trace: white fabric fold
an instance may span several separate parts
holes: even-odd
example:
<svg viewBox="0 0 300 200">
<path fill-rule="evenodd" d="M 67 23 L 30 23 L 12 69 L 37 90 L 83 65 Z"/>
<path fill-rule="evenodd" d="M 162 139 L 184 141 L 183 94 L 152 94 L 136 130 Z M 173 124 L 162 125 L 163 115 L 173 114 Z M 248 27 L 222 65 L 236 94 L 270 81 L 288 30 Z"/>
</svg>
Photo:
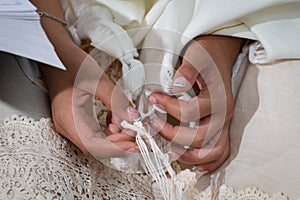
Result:
<svg viewBox="0 0 300 200">
<path fill-rule="evenodd" d="M 261 45 L 257 44 L 253 44 L 250 49 L 249 60 L 253 63 L 261 64 L 268 63 L 278 60 L 283 59 L 300 59 L 300 50 L 299 52 L 300 41 L 299 37 L 300 35 L 300 18 L 297 19 L 283 20 L 268 22 L 261 24 L 256 25 L 251 28 L 252 31 L 259 39 Z M 291 31 L 291 26 L 293 28 Z"/>
<path fill-rule="evenodd" d="M 109 21 L 118 25 L 118 29 L 120 33 L 127 32 L 130 38 L 120 42 L 122 44 L 128 40 L 135 47 L 146 49 L 162 49 L 161 55 L 148 51 L 142 51 L 141 60 L 143 64 L 147 64 L 151 63 L 163 66 L 160 72 L 160 83 L 163 87 L 164 92 L 168 92 L 173 74 L 173 70 L 177 57 L 182 49 L 190 40 L 199 35 L 209 33 L 226 35 L 240 37 L 258 41 L 250 47 L 249 59 L 253 63 L 268 63 L 282 59 L 300 58 L 300 52 L 296 49 L 300 44 L 299 36 L 300 18 L 300 2 L 295 0 L 277 0 L 263 1 L 257 0 L 245 2 L 237 0 L 228 1 L 216 0 L 205 1 L 205 0 L 192 1 L 176 0 L 173 1 L 167 0 L 148 1 L 144 0 L 128 0 L 124 1 L 118 0 L 107 1 L 101 0 L 78 0 L 74 1 L 70 1 L 71 8 L 66 6 L 66 14 L 71 15 L 69 10 L 74 10 L 78 19 L 80 18 L 79 11 L 86 11 L 95 7 L 100 7 L 105 11 L 94 12 L 102 18 L 109 11 L 110 12 Z M 84 27 L 85 31 L 90 31 L 87 37 L 100 41 L 107 38 L 103 35 L 99 34 L 99 30 L 95 29 L 96 23 L 84 17 Z M 111 53 L 122 52 L 119 41 L 111 40 L 107 40 L 105 45 L 107 50 Z M 82 34 L 82 29 L 77 30 L 77 34 Z M 150 69 L 150 77 L 155 79 L 151 74 L 155 74 Z M 74 29 L 74 22 L 69 28 Z M 72 18 L 67 15 L 67 19 Z M 86 7 L 83 9 L 82 4 Z"/>
</svg>

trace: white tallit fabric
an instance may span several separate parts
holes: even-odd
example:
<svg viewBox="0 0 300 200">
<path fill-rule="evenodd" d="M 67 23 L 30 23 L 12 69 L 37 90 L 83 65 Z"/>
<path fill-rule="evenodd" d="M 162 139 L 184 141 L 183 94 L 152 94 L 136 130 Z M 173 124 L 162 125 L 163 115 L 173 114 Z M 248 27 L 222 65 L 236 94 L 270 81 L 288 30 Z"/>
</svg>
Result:
<svg viewBox="0 0 300 200">
<path fill-rule="evenodd" d="M 156 0 L 115 0 L 111 1 L 99 0 L 87 0 L 86 3 L 94 6 L 99 5 L 104 6 L 110 10 L 116 23 L 120 25 L 126 30 L 131 30 L 130 35 L 135 45 L 142 41 L 147 35 L 147 31 L 139 29 L 131 29 L 148 27 L 168 29 L 179 32 L 184 35 L 171 41 L 176 41 L 176 47 L 180 49 L 192 38 L 201 34 L 214 33 L 244 37 L 257 40 L 261 43 L 265 53 L 261 53 L 261 48 L 257 49 L 253 48 L 250 55 L 252 63 L 265 63 L 280 59 L 300 58 L 300 52 L 296 49 L 299 45 L 300 41 L 298 38 L 300 31 L 300 14 L 299 10 L 300 6 L 300 1 L 284 0 L 278 0 L 262 1 L 258 0 L 243 2 L 245 1 L 233 0 L 229 2 L 220 0 L 193 0 L 189 1 L 181 0 Z M 160 48 L 174 49 L 174 42 L 169 44 L 162 42 Z M 168 34 L 159 35 L 163 41 L 169 38 Z"/>
<path fill-rule="evenodd" d="M 282 0 L 262 1 L 258 0 L 247 2 L 235 0 L 229 2 L 218 0 L 209 1 L 199 0 L 186 1 L 182 0 L 148 0 L 115 0 L 111 1 L 99 0 L 62 0 L 70 31 L 77 42 L 81 38 L 90 38 L 94 46 L 107 52 L 120 60 L 123 64 L 123 71 L 126 77 L 120 81 L 129 97 L 136 98 L 141 91 L 140 87 L 146 85 L 151 90 L 158 90 L 162 88 L 164 92 L 171 93 L 172 78 L 174 74 L 174 66 L 184 46 L 195 37 L 202 34 L 220 34 L 246 38 L 258 41 L 249 46 L 249 59 L 251 63 L 268 63 L 278 60 L 300 58 L 300 51 L 298 51 L 300 30 L 300 1 Z M 135 61 L 138 55 L 143 64 L 137 63 L 131 66 L 130 61 Z M 136 48 L 142 49 L 139 56 Z M 146 72 L 142 72 L 144 64 Z"/>
<path fill-rule="evenodd" d="M 300 71 L 300 60 L 278 62 L 266 65 L 253 64 L 249 64 L 238 94 L 235 105 L 235 110 L 231 124 L 230 137 L 231 152 L 230 157 L 223 166 L 216 171 L 201 178 L 197 188 L 201 190 L 207 186 L 207 179 L 211 180 L 211 174 L 219 185 L 225 184 L 236 190 L 239 190 L 245 187 L 254 186 L 270 194 L 272 193 L 281 192 L 293 200 L 300 199 L 300 193 L 299 189 L 300 179 L 300 171 L 298 170 L 300 163 L 299 156 L 300 148 L 299 144 L 300 136 L 299 134 L 300 130 L 299 120 L 300 116 L 299 109 L 299 92 L 300 83 L 299 79 Z"/>
</svg>

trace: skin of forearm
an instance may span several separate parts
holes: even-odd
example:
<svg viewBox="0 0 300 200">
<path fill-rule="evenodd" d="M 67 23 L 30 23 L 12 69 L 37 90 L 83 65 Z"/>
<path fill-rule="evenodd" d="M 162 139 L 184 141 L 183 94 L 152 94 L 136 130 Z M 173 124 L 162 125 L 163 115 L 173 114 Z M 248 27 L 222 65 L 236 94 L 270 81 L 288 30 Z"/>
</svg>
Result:
<svg viewBox="0 0 300 200">
<path fill-rule="evenodd" d="M 91 84 L 85 84 L 89 87 L 91 85 L 92 88 L 87 88 L 87 90 L 94 92 L 94 87 L 101 80 L 101 86 L 103 93 L 99 94 L 98 93 L 98 97 L 103 99 L 108 104 L 110 103 L 107 97 L 112 91 L 114 86 L 107 76 L 103 72 L 98 66 L 96 62 L 84 51 L 74 43 L 69 33 L 63 25 L 56 21 L 52 19 L 45 17 L 41 17 L 41 23 L 43 28 L 48 38 L 54 47 L 57 54 L 67 70 L 65 71 L 44 65 L 40 66 L 45 76 L 51 98 L 51 99 L 55 97 L 59 92 L 67 88 L 72 88 L 76 79 L 79 68 L 82 67 L 83 63 L 90 69 L 86 71 L 86 79 L 95 80 L 95 82 Z M 32 3 L 37 7 L 38 11 L 45 12 L 64 20 L 64 13 L 62 9 L 61 4 L 59 0 L 47 0 L 43 1 L 39 0 L 31 0 Z M 106 94 L 106 95 L 102 97 L 102 94 Z M 99 76 L 101 78 L 99 81 Z"/>
<path fill-rule="evenodd" d="M 67 69 L 71 70 L 74 68 L 79 68 L 78 64 L 82 62 L 86 58 L 86 53 L 77 46 L 73 41 L 68 32 L 64 26 L 58 22 L 52 19 L 45 17 L 41 17 L 41 24 L 48 38 L 54 47 L 57 54 Z M 38 11 L 45 12 L 64 20 L 64 14 L 59 0 L 50 0 L 52 1 L 47 0 L 43 1 L 37 0 L 31 0 L 32 3 L 37 7 Z"/>
</svg>

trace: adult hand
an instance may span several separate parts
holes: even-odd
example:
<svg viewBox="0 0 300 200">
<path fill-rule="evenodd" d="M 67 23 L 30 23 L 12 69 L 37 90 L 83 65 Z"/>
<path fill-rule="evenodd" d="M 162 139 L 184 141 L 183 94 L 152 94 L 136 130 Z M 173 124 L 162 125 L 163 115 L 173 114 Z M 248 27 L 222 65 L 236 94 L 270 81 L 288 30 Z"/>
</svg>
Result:
<svg viewBox="0 0 300 200">
<path fill-rule="evenodd" d="M 173 79 L 173 90 L 177 92 L 185 92 L 191 89 L 195 82 L 201 91 L 188 101 L 179 100 L 161 93 L 152 93 L 149 97 L 149 101 L 165 109 L 171 115 L 180 121 L 186 123 L 193 121 L 197 121 L 196 127 L 191 127 L 182 125 L 173 125 L 157 118 L 153 119 L 152 126 L 159 131 L 162 136 L 168 140 L 181 145 L 192 147 L 187 149 L 176 146 L 172 148 L 173 154 L 171 154 L 185 164 L 192 165 L 194 170 L 209 171 L 216 169 L 228 158 L 230 150 L 229 145 L 229 128 L 234 109 L 234 103 L 231 90 L 231 70 L 243 41 L 242 39 L 222 36 L 203 36 L 197 38 L 189 44 L 184 54 L 182 62 Z"/>
<path fill-rule="evenodd" d="M 114 85 L 93 59 L 76 46 L 72 46 L 73 49 L 74 63 L 73 67 L 65 71 L 49 67 L 43 66 L 42 69 L 45 75 L 48 86 L 51 99 L 52 115 L 55 128 L 58 132 L 70 140 L 85 153 L 90 154 L 97 158 L 120 156 L 128 153 L 132 153 L 137 151 L 134 138 L 123 131 L 107 136 L 103 133 L 98 123 L 93 116 L 93 111 L 92 98 L 95 96 L 102 100 L 107 107 L 119 118 L 131 121 L 139 116 L 137 110 L 130 106 L 129 100 L 127 98 L 118 87 Z M 85 60 L 82 56 L 86 56 Z"/>
<path fill-rule="evenodd" d="M 93 108 L 91 100 L 93 96 L 98 97 L 117 117 L 130 121 L 140 116 L 134 108 L 129 109 L 129 101 L 119 88 L 114 85 L 91 57 L 74 43 L 69 33 L 63 25 L 56 20 L 46 17 L 41 17 L 41 23 L 57 54 L 67 69 L 66 72 L 52 67 L 43 66 L 42 69 L 45 76 L 48 87 L 51 100 L 52 116 L 55 128 L 58 132 L 70 140 L 85 153 L 90 154 L 97 158 L 116 156 L 120 156 L 128 152 L 135 152 L 136 145 L 133 141 L 133 138 L 125 134 L 121 131 L 106 138 L 105 134 L 101 132 L 100 126 L 93 117 Z M 38 10 L 45 12 L 64 20 L 64 13 L 59 0 L 49 2 L 45 1 L 31 0 Z"/>
</svg>

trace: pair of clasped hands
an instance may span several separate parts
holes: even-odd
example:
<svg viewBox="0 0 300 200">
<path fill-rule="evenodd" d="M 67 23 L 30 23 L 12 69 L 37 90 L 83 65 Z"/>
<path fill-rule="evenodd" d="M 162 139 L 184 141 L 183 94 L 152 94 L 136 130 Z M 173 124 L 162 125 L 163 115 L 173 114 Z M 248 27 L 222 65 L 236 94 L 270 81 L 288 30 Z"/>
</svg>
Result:
<svg viewBox="0 0 300 200">
<path fill-rule="evenodd" d="M 183 101 L 165 94 L 154 92 L 147 98 L 150 102 L 162 108 L 168 113 L 185 125 L 172 125 L 158 118 L 151 119 L 151 125 L 163 138 L 178 144 L 170 149 L 171 158 L 190 166 L 193 171 L 212 171 L 219 167 L 228 157 L 230 152 L 229 139 L 229 128 L 233 113 L 234 105 L 231 89 L 231 75 L 232 67 L 239 52 L 242 43 L 241 39 L 230 37 L 208 35 L 210 36 L 201 36 L 189 43 L 183 56 L 182 62 L 175 74 L 173 81 L 173 90 L 177 92 L 184 92 L 190 90 L 194 84 L 199 87 L 199 93 L 188 101 Z M 133 132 L 119 127 L 120 120 L 126 120 L 132 122 L 139 117 L 138 111 L 130 105 L 129 101 L 120 89 L 114 85 L 104 72 L 98 66 L 94 59 L 73 45 L 69 45 L 68 51 L 74 47 L 73 55 L 69 59 L 62 50 L 58 54 L 66 66 L 70 66 L 67 71 L 63 71 L 47 67 L 42 67 L 48 84 L 51 101 L 53 121 L 56 131 L 70 140 L 85 153 L 100 159 L 104 157 L 116 157 L 138 152 Z M 102 132 L 97 121 L 93 117 L 93 106 L 90 99 L 94 96 L 98 97 L 113 113 L 106 130 Z M 197 122 L 193 128 L 186 125 L 192 120 Z M 182 148 L 186 145 L 190 148 Z"/>
</svg>

